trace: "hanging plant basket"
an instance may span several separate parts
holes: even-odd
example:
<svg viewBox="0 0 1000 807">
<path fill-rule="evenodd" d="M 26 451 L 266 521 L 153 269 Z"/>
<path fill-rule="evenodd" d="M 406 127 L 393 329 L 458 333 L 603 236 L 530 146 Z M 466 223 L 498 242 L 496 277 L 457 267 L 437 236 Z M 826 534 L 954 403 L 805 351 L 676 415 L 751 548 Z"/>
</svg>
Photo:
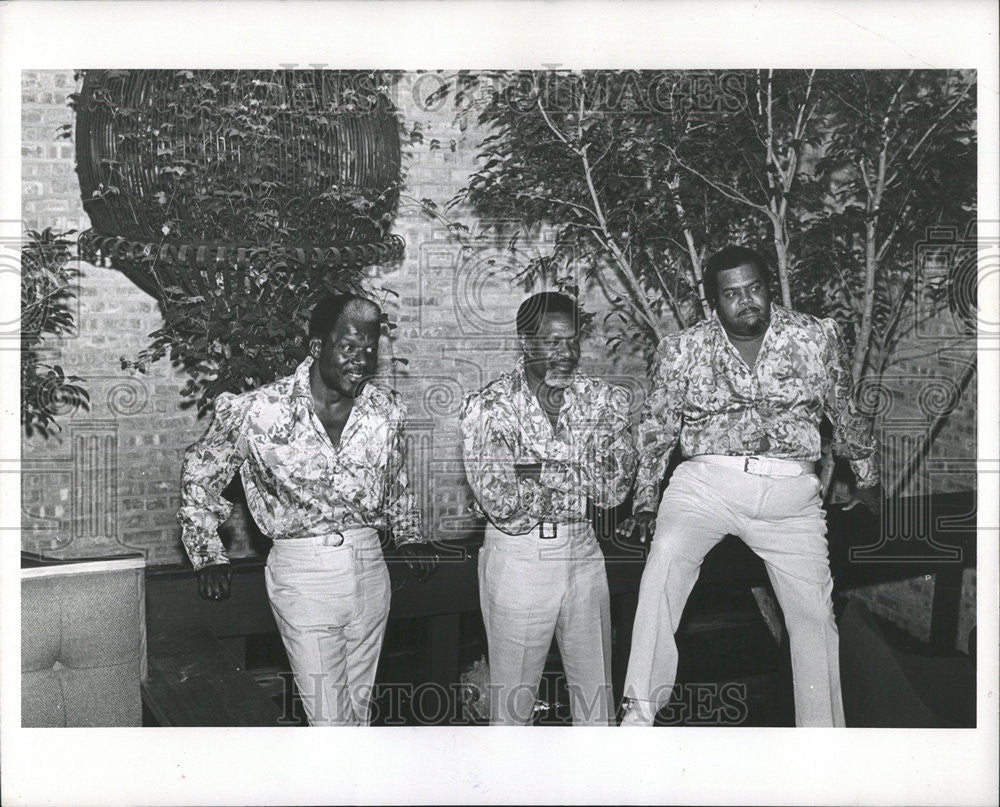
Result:
<svg viewBox="0 0 1000 807">
<path fill-rule="evenodd" d="M 377 74 L 336 71 L 224 71 L 104 70 L 86 71 L 81 92 L 75 97 L 77 166 L 83 202 L 94 228 L 81 237 L 81 258 L 108 261 L 148 292 L 164 285 L 153 273 L 162 272 L 171 286 L 204 294 L 206 277 L 274 259 L 276 250 L 303 266 L 330 270 L 355 269 L 400 258 L 403 240 L 388 233 L 398 198 L 400 167 L 399 120 Z"/>
<path fill-rule="evenodd" d="M 109 265 L 124 272 L 145 292 L 158 296 L 168 287 L 186 295 L 208 295 L 219 289 L 227 293 L 240 286 L 250 287 L 254 280 L 265 277 L 267 267 L 272 267 L 278 262 L 297 265 L 302 271 L 322 275 L 331 273 L 358 271 L 368 266 L 389 263 L 403 258 L 405 242 L 401 236 L 390 234 L 380 243 L 323 247 L 304 245 L 256 247 L 225 243 L 180 244 L 169 242 L 154 243 L 103 235 L 90 228 L 79 236 L 78 249 L 80 258 L 89 263 L 102 266 Z"/>
</svg>

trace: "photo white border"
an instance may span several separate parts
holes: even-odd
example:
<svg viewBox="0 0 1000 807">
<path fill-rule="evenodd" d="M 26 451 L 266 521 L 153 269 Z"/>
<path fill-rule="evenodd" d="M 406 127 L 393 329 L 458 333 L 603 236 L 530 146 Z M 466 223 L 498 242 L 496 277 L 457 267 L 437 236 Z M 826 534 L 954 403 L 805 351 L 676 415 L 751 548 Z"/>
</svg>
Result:
<svg viewBox="0 0 1000 807">
<path fill-rule="evenodd" d="M 997 799 L 998 497 L 1000 346 L 981 342 L 979 369 L 978 725 L 976 730 L 666 729 L 634 732 L 594 729 L 405 728 L 375 729 L 189 729 L 24 730 L 20 728 L 20 617 L 18 576 L 20 492 L 16 460 L 1 460 L 0 497 L 0 719 L 1 783 L 3 804 L 484 803 L 692 803 L 995 804 Z M 712 2 L 268 2 L 62 2 L 11 2 L 0 6 L 0 222 L 20 221 L 20 70 L 105 67 L 277 67 L 285 64 L 412 69 L 517 67 L 690 68 L 791 67 L 844 68 L 976 68 L 979 72 L 979 219 L 1000 222 L 998 172 L 998 27 L 994 2 Z M 0 351 L 0 401 L 0 457 L 20 458 L 16 351 Z M 982 320 L 1000 322 L 1000 260 L 995 249 L 985 255 L 979 302 Z M 0 299 L 2 321 L 17 319 L 16 299 Z"/>
</svg>

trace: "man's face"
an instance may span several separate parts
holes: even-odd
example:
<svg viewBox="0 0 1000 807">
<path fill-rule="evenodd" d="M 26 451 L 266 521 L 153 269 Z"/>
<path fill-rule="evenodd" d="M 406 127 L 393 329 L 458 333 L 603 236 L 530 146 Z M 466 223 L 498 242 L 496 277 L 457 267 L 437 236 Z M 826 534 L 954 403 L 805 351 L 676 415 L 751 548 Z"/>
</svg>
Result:
<svg viewBox="0 0 1000 807">
<path fill-rule="evenodd" d="M 572 317 L 561 313 L 544 314 L 537 334 L 533 336 L 521 336 L 520 340 L 525 363 L 526 370 L 537 378 L 543 376 L 546 384 L 553 387 L 565 387 L 570 384 L 580 356 L 579 336 Z"/>
<path fill-rule="evenodd" d="M 718 292 L 717 313 L 725 330 L 736 336 L 753 337 L 762 335 L 766 330 L 769 322 L 771 299 L 769 290 L 755 267 L 749 264 L 744 264 L 718 273 Z"/>
<path fill-rule="evenodd" d="M 343 396 L 353 398 L 359 394 L 376 369 L 380 326 L 376 314 L 365 316 L 345 310 L 332 331 L 323 339 L 314 336 L 310 341 L 310 354 L 314 359 L 321 380 L 327 388 Z"/>
</svg>

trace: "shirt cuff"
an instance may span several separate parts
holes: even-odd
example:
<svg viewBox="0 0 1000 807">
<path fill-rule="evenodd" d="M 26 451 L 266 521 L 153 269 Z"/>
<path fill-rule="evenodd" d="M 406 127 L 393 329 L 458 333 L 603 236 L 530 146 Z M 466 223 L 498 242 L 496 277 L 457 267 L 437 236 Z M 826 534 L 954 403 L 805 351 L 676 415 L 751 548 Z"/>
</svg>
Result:
<svg viewBox="0 0 1000 807">
<path fill-rule="evenodd" d="M 230 562 L 223 549 L 215 550 L 210 548 L 206 548 L 200 551 L 195 550 L 188 553 L 194 570 L 198 571 L 208 566 L 217 565 L 228 565 Z"/>
<path fill-rule="evenodd" d="M 572 448 L 562 441 L 555 439 L 548 439 L 544 446 L 543 460 L 559 463 L 569 463 L 572 459 Z"/>
<path fill-rule="evenodd" d="M 658 504 L 657 499 L 657 491 L 655 487 L 646 485 L 637 487 L 633 500 L 633 513 L 647 511 L 656 512 Z"/>
<path fill-rule="evenodd" d="M 858 488 L 865 488 L 872 487 L 879 484 L 880 480 L 878 468 L 878 464 L 874 457 L 864 459 L 850 460 L 850 464 L 856 479 L 856 484 Z"/>
<path fill-rule="evenodd" d="M 552 490 L 534 480 L 528 479 L 519 482 L 519 489 L 520 511 L 529 514 L 537 520 L 549 520 L 553 509 L 552 500 Z"/>
<path fill-rule="evenodd" d="M 421 544 L 426 542 L 423 536 L 417 532 L 408 532 L 400 536 L 396 536 L 394 532 L 394 543 L 397 548 L 410 544 Z"/>
<path fill-rule="evenodd" d="M 578 489 L 582 484 L 579 480 L 571 477 L 578 475 L 569 473 L 567 466 L 556 461 L 543 461 L 539 481 L 541 486 L 565 493 Z"/>
</svg>

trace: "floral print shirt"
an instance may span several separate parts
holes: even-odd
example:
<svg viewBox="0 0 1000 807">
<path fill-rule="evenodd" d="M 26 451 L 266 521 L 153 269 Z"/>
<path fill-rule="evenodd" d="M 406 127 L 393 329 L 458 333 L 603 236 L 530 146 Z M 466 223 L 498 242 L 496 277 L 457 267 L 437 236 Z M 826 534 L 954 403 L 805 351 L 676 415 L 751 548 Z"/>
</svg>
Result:
<svg viewBox="0 0 1000 807">
<path fill-rule="evenodd" d="M 770 323 L 753 369 L 747 366 L 715 315 L 685 330 L 667 335 L 660 343 L 651 376 L 650 391 L 642 409 L 638 431 L 640 459 L 633 510 L 656 511 L 659 485 L 678 439 L 685 458 L 703 454 L 754 455 L 809 461 L 819 460 L 821 451 L 819 426 L 824 413 L 833 425 L 833 452 L 850 460 L 860 488 L 878 483 L 877 448 L 870 423 L 857 410 L 848 355 L 834 320 L 813 317 L 772 303 Z"/>
<path fill-rule="evenodd" d="M 215 417 L 205 436 L 186 451 L 182 471 L 182 505 L 177 516 L 182 526 L 182 543 L 195 568 L 228 561 L 216 528 L 228 517 L 232 506 L 221 494 L 238 470 L 243 478 L 248 508 L 261 530 L 275 541 L 327 534 L 353 527 L 391 528 L 396 545 L 423 541 L 420 516 L 408 484 L 404 453 L 405 407 L 398 393 L 366 384 L 354 402 L 338 446 L 334 446 L 315 412 L 309 380 L 312 357 L 307 357 L 292 375 L 242 395 L 220 394 L 215 402 Z"/>
<path fill-rule="evenodd" d="M 566 392 L 555 430 L 527 383 L 521 358 L 514 370 L 464 399 L 460 419 L 466 474 L 481 514 L 507 534 L 524 534 L 542 521 L 565 523 L 586 520 L 587 498 L 599 507 L 613 507 L 626 497 L 632 485 L 636 461 L 626 389 L 576 371 Z M 540 480 L 517 478 L 514 463 L 541 463 Z"/>
</svg>

